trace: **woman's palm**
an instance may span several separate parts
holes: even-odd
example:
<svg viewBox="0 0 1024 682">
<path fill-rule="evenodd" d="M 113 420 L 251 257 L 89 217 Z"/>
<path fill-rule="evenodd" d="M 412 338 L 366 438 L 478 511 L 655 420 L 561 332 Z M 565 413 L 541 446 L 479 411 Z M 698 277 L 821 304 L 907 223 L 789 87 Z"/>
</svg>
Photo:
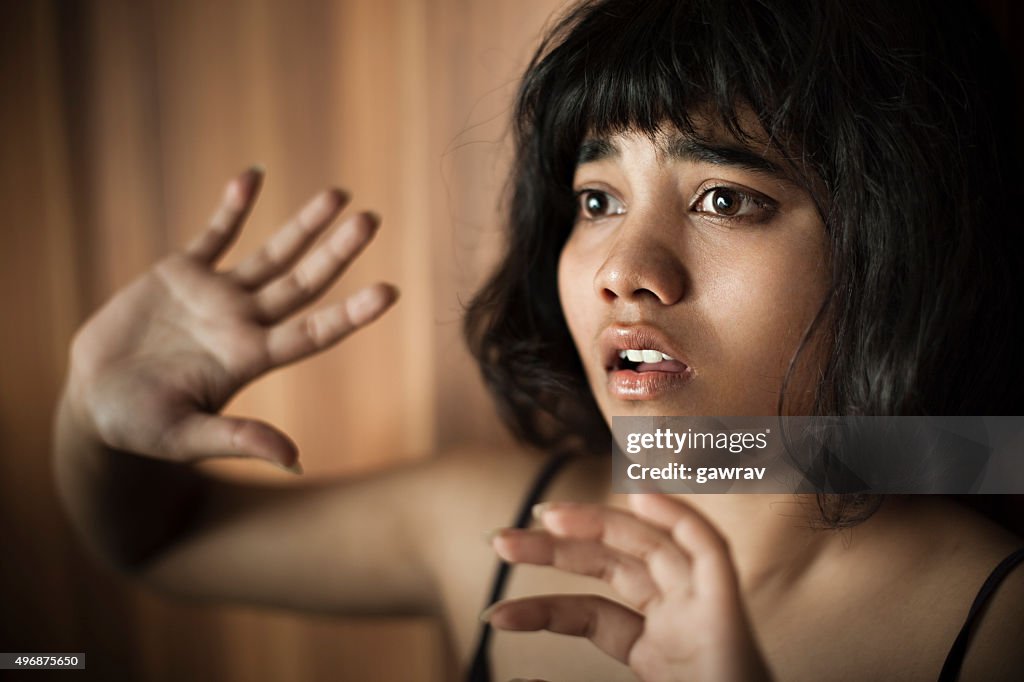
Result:
<svg viewBox="0 0 1024 682">
<path fill-rule="evenodd" d="M 329 347 L 355 329 L 378 317 L 395 299 L 394 287 L 379 285 L 361 291 L 345 301 L 310 313 L 303 309 L 325 292 L 374 234 L 377 221 L 365 213 L 350 218 L 295 265 L 339 213 L 345 200 L 336 190 L 321 194 L 254 254 L 229 271 L 217 272 L 214 265 L 236 236 L 254 200 L 261 176 L 252 170 L 231 184 L 209 228 L 182 253 L 170 255 L 110 300 L 80 331 L 73 345 L 73 367 L 84 387 L 88 416 L 109 446 L 164 459 L 187 461 L 210 456 L 236 455 L 261 457 L 286 466 L 294 462 L 295 447 L 286 436 L 264 422 L 223 417 L 216 414 L 239 389 L 263 373 Z"/>
</svg>

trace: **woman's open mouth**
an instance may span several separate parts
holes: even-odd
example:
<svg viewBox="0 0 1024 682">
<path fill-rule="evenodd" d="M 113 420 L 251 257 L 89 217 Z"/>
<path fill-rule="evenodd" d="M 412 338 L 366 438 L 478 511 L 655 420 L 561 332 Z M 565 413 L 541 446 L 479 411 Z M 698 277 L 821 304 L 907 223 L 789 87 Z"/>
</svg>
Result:
<svg viewBox="0 0 1024 682">
<path fill-rule="evenodd" d="M 613 397 L 624 400 L 651 400 L 659 398 L 667 392 L 682 386 L 693 378 L 693 372 L 686 364 L 658 350 L 650 349 L 620 349 L 617 353 L 617 359 L 608 374 L 608 388 Z"/>
<path fill-rule="evenodd" d="M 618 355 L 619 361 L 616 369 L 625 369 L 640 372 L 652 371 L 681 372 L 686 369 L 686 365 L 660 351 L 647 349 L 643 350 L 630 350 L 619 350 Z"/>
</svg>

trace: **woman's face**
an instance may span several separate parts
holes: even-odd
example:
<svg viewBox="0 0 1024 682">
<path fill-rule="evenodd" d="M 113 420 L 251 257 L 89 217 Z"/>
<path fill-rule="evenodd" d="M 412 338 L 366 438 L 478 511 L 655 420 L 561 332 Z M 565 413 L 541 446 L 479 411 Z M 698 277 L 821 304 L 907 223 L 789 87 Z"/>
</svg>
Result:
<svg viewBox="0 0 1024 682">
<path fill-rule="evenodd" d="M 576 224 L 561 254 L 558 277 L 562 307 L 596 400 L 607 420 L 614 415 L 776 415 L 781 385 L 794 353 L 823 300 L 828 284 L 825 235 L 822 220 L 809 194 L 782 176 L 772 155 L 748 150 L 723 133 L 712 132 L 700 141 L 669 131 L 652 138 L 637 132 L 584 141 L 573 183 L 579 202 Z M 787 390 L 791 414 L 805 412 L 810 406 L 817 369 L 813 357 Z"/>
</svg>

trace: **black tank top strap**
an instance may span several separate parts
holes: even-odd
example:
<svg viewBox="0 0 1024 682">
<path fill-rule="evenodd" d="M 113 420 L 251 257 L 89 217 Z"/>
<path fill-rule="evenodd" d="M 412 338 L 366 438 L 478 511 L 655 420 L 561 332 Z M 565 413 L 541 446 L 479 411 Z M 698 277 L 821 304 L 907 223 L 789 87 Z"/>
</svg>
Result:
<svg viewBox="0 0 1024 682">
<path fill-rule="evenodd" d="M 533 506 L 538 503 L 554 478 L 572 456 L 562 454 L 552 457 L 540 471 L 534 481 L 517 514 L 514 528 L 525 528 L 531 523 Z M 473 660 L 467 678 L 468 682 L 491 682 L 489 653 L 489 644 L 493 631 L 490 623 L 484 623 L 481 627 Z M 500 561 L 493 579 L 491 592 L 486 607 L 502 599 L 511 568 L 507 562 Z"/>
<path fill-rule="evenodd" d="M 1009 575 L 1016 566 L 1024 561 L 1024 548 L 1020 548 L 1009 555 L 993 570 L 980 589 L 971 606 L 966 620 L 952 646 L 947 656 L 939 676 L 939 682 L 953 682 L 958 679 L 971 636 L 982 613 L 991 597 L 1005 578 Z"/>
</svg>

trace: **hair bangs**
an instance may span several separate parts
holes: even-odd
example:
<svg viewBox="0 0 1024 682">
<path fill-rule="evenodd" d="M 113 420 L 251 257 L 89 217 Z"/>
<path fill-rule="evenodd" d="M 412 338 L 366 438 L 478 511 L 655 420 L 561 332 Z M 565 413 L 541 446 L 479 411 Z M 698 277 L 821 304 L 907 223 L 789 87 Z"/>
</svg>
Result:
<svg viewBox="0 0 1024 682">
<path fill-rule="evenodd" d="M 777 70 L 788 61 L 778 56 L 794 53 L 786 46 L 789 36 L 771 16 L 759 16 L 750 3 L 708 3 L 688 2 L 585 3 L 563 18 L 543 43 L 520 90 L 517 116 L 519 140 L 526 140 L 539 129 L 548 135 L 535 141 L 541 145 L 541 170 L 546 178 L 567 187 L 571 181 L 581 143 L 588 136 L 603 137 L 626 131 L 637 131 L 653 137 L 669 128 L 699 139 L 709 123 L 721 127 L 741 145 L 764 139 L 786 159 L 796 156 L 776 142 L 781 139 L 791 140 L 784 103 L 790 99 L 781 84 L 792 82 Z M 744 128 L 741 112 L 752 112 L 763 130 Z M 732 11 L 750 14 L 742 20 L 723 21 Z M 736 24 L 755 29 L 754 33 L 734 34 Z"/>
</svg>

